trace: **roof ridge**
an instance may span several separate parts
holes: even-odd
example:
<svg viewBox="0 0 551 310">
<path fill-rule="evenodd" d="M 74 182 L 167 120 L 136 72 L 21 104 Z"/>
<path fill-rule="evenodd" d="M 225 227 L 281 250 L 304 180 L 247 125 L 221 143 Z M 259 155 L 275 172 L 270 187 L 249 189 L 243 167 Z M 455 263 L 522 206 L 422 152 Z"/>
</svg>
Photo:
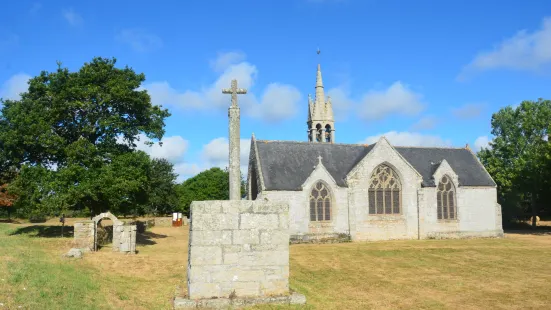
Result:
<svg viewBox="0 0 551 310">
<path fill-rule="evenodd" d="M 307 141 L 303 141 L 283 140 L 262 140 L 258 139 L 255 141 L 260 142 L 264 142 L 264 143 L 268 142 L 268 143 L 272 142 L 287 143 L 292 144 L 290 143 L 298 144 L 302 144 L 321 145 L 343 145 L 358 146 L 362 146 L 366 147 L 371 145 L 375 145 L 377 143 L 367 144 L 363 144 L 343 143 L 315 143 Z"/>
<path fill-rule="evenodd" d="M 466 148 L 464 147 L 437 147 L 419 146 L 394 146 L 393 144 L 393 147 L 398 148 L 415 148 L 422 149 L 420 148 L 429 149 L 451 149 L 466 150 Z"/>
<path fill-rule="evenodd" d="M 287 143 L 291 144 L 292 143 L 296 144 L 329 145 L 335 145 L 364 146 L 364 147 L 377 144 L 375 142 L 370 144 L 354 143 L 315 143 L 307 141 L 282 140 L 272 140 L 258 139 L 255 141 L 259 142 L 270 143 L 270 142 Z M 390 144 L 396 148 L 407 148 L 430 149 L 451 149 L 466 150 L 466 147 L 451 147 L 438 146 L 434 147 L 424 146 L 399 146 Z"/>
</svg>

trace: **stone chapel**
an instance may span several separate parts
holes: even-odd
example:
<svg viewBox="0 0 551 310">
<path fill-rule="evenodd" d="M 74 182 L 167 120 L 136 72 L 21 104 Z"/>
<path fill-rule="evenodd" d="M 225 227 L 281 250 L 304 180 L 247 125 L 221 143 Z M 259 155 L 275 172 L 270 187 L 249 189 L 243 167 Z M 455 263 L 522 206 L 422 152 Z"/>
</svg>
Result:
<svg viewBox="0 0 551 310">
<path fill-rule="evenodd" d="M 384 136 L 374 144 L 336 144 L 333 110 L 330 97 L 325 97 L 320 66 L 318 64 L 314 100 L 308 97 L 307 142 L 258 140 L 252 135 L 248 167 L 247 190 L 247 199 L 289 203 L 289 224 L 291 239 L 302 241 L 348 235 L 353 241 L 368 240 L 484 237 L 499 237 L 503 235 L 501 212 L 501 207 L 497 202 L 496 184 L 472 151 L 468 148 L 420 147 L 392 146 Z"/>
</svg>

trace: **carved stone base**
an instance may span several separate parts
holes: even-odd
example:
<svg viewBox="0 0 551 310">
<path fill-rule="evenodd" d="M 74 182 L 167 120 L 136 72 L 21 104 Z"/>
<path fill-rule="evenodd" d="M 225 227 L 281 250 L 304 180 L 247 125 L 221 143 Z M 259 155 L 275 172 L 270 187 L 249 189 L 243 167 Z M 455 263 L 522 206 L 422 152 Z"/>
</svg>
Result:
<svg viewBox="0 0 551 310">
<path fill-rule="evenodd" d="M 237 307 L 241 307 L 265 304 L 288 305 L 304 305 L 306 302 L 306 298 L 303 294 L 293 293 L 287 296 L 271 297 L 243 298 L 220 298 L 202 299 L 194 300 L 178 297 L 174 299 L 174 309 L 232 309 Z"/>
</svg>

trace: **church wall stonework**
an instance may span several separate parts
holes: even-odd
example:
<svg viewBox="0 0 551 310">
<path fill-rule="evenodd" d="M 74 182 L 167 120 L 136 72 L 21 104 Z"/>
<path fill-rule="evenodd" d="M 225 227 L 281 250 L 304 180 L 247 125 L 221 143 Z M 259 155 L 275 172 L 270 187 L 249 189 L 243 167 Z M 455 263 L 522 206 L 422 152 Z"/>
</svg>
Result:
<svg viewBox="0 0 551 310">
<path fill-rule="evenodd" d="M 467 187 L 461 186 L 457 175 L 444 159 L 433 176 L 437 186 L 444 175 L 450 177 L 456 190 L 457 219 L 453 220 L 438 220 L 437 215 L 437 187 L 422 188 L 424 198 L 421 202 L 421 238 L 438 238 L 483 237 L 498 237 L 503 235 L 501 224 L 501 215 L 496 213 L 496 209 L 500 212 L 500 207 L 496 208 L 497 203 L 497 193 L 495 187 Z"/>
<path fill-rule="evenodd" d="M 295 238 L 308 235 L 314 238 L 320 238 L 334 234 L 349 234 L 348 201 L 348 189 L 339 187 L 325 169 L 320 167 L 314 170 L 310 177 L 306 181 L 303 185 L 303 191 L 267 191 L 262 193 L 262 198 L 265 198 L 272 202 L 284 202 L 289 204 L 290 230 L 290 234 Z M 318 180 L 322 180 L 329 188 L 331 192 L 333 200 L 332 207 L 332 220 L 329 222 L 318 223 L 310 221 L 309 199 L 311 190 Z"/>
<path fill-rule="evenodd" d="M 421 177 L 390 145 L 385 139 L 381 139 L 372 150 L 348 175 L 349 196 L 351 208 L 351 236 L 353 241 L 372 240 L 413 239 L 418 239 L 417 196 L 417 191 L 420 187 Z M 399 176 L 401 185 L 401 201 L 402 213 L 398 215 L 370 215 L 368 193 L 371 175 L 376 167 L 381 164 L 386 164 L 392 167 Z"/>
<path fill-rule="evenodd" d="M 445 221 L 437 219 L 436 188 L 427 188 L 423 189 L 426 202 L 423 206 L 425 219 L 421 224 L 422 230 L 421 238 L 452 238 L 475 237 L 503 237 L 503 232 L 501 222 L 501 208 L 496 199 L 496 188 L 492 187 L 459 187 L 457 190 L 457 215 L 458 219 L 454 221 Z"/>
</svg>

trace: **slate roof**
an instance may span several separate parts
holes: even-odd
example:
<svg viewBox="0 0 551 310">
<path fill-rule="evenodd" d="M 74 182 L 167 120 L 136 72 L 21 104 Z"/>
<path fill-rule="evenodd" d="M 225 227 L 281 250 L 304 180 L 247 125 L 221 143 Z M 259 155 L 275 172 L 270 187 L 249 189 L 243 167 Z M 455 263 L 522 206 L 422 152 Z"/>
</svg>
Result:
<svg viewBox="0 0 551 310">
<path fill-rule="evenodd" d="M 460 186 L 496 186 L 496 185 L 477 159 L 472 152 L 464 148 L 439 148 L 417 147 L 394 147 L 423 177 L 423 186 L 435 186 L 432 176 L 437 169 L 441 161 L 445 159 L 458 176 Z"/>
<path fill-rule="evenodd" d="M 339 186 L 346 187 L 345 177 L 373 148 L 375 144 L 368 145 L 356 144 L 335 144 L 283 141 L 277 141 L 255 140 L 266 190 L 301 190 L 302 185 L 310 175 L 318 163 L 318 156 L 322 156 L 322 163 Z M 406 147 L 394 147 L 423 177 L 422 185 L 428 187 L 435 186 L 432 175 L 436 170 L 442 159 L 446 160 L 458 175 L 460 186 L 496 186 L 491 178 L 471 152 L 467 149 Z"/>
</svg>

